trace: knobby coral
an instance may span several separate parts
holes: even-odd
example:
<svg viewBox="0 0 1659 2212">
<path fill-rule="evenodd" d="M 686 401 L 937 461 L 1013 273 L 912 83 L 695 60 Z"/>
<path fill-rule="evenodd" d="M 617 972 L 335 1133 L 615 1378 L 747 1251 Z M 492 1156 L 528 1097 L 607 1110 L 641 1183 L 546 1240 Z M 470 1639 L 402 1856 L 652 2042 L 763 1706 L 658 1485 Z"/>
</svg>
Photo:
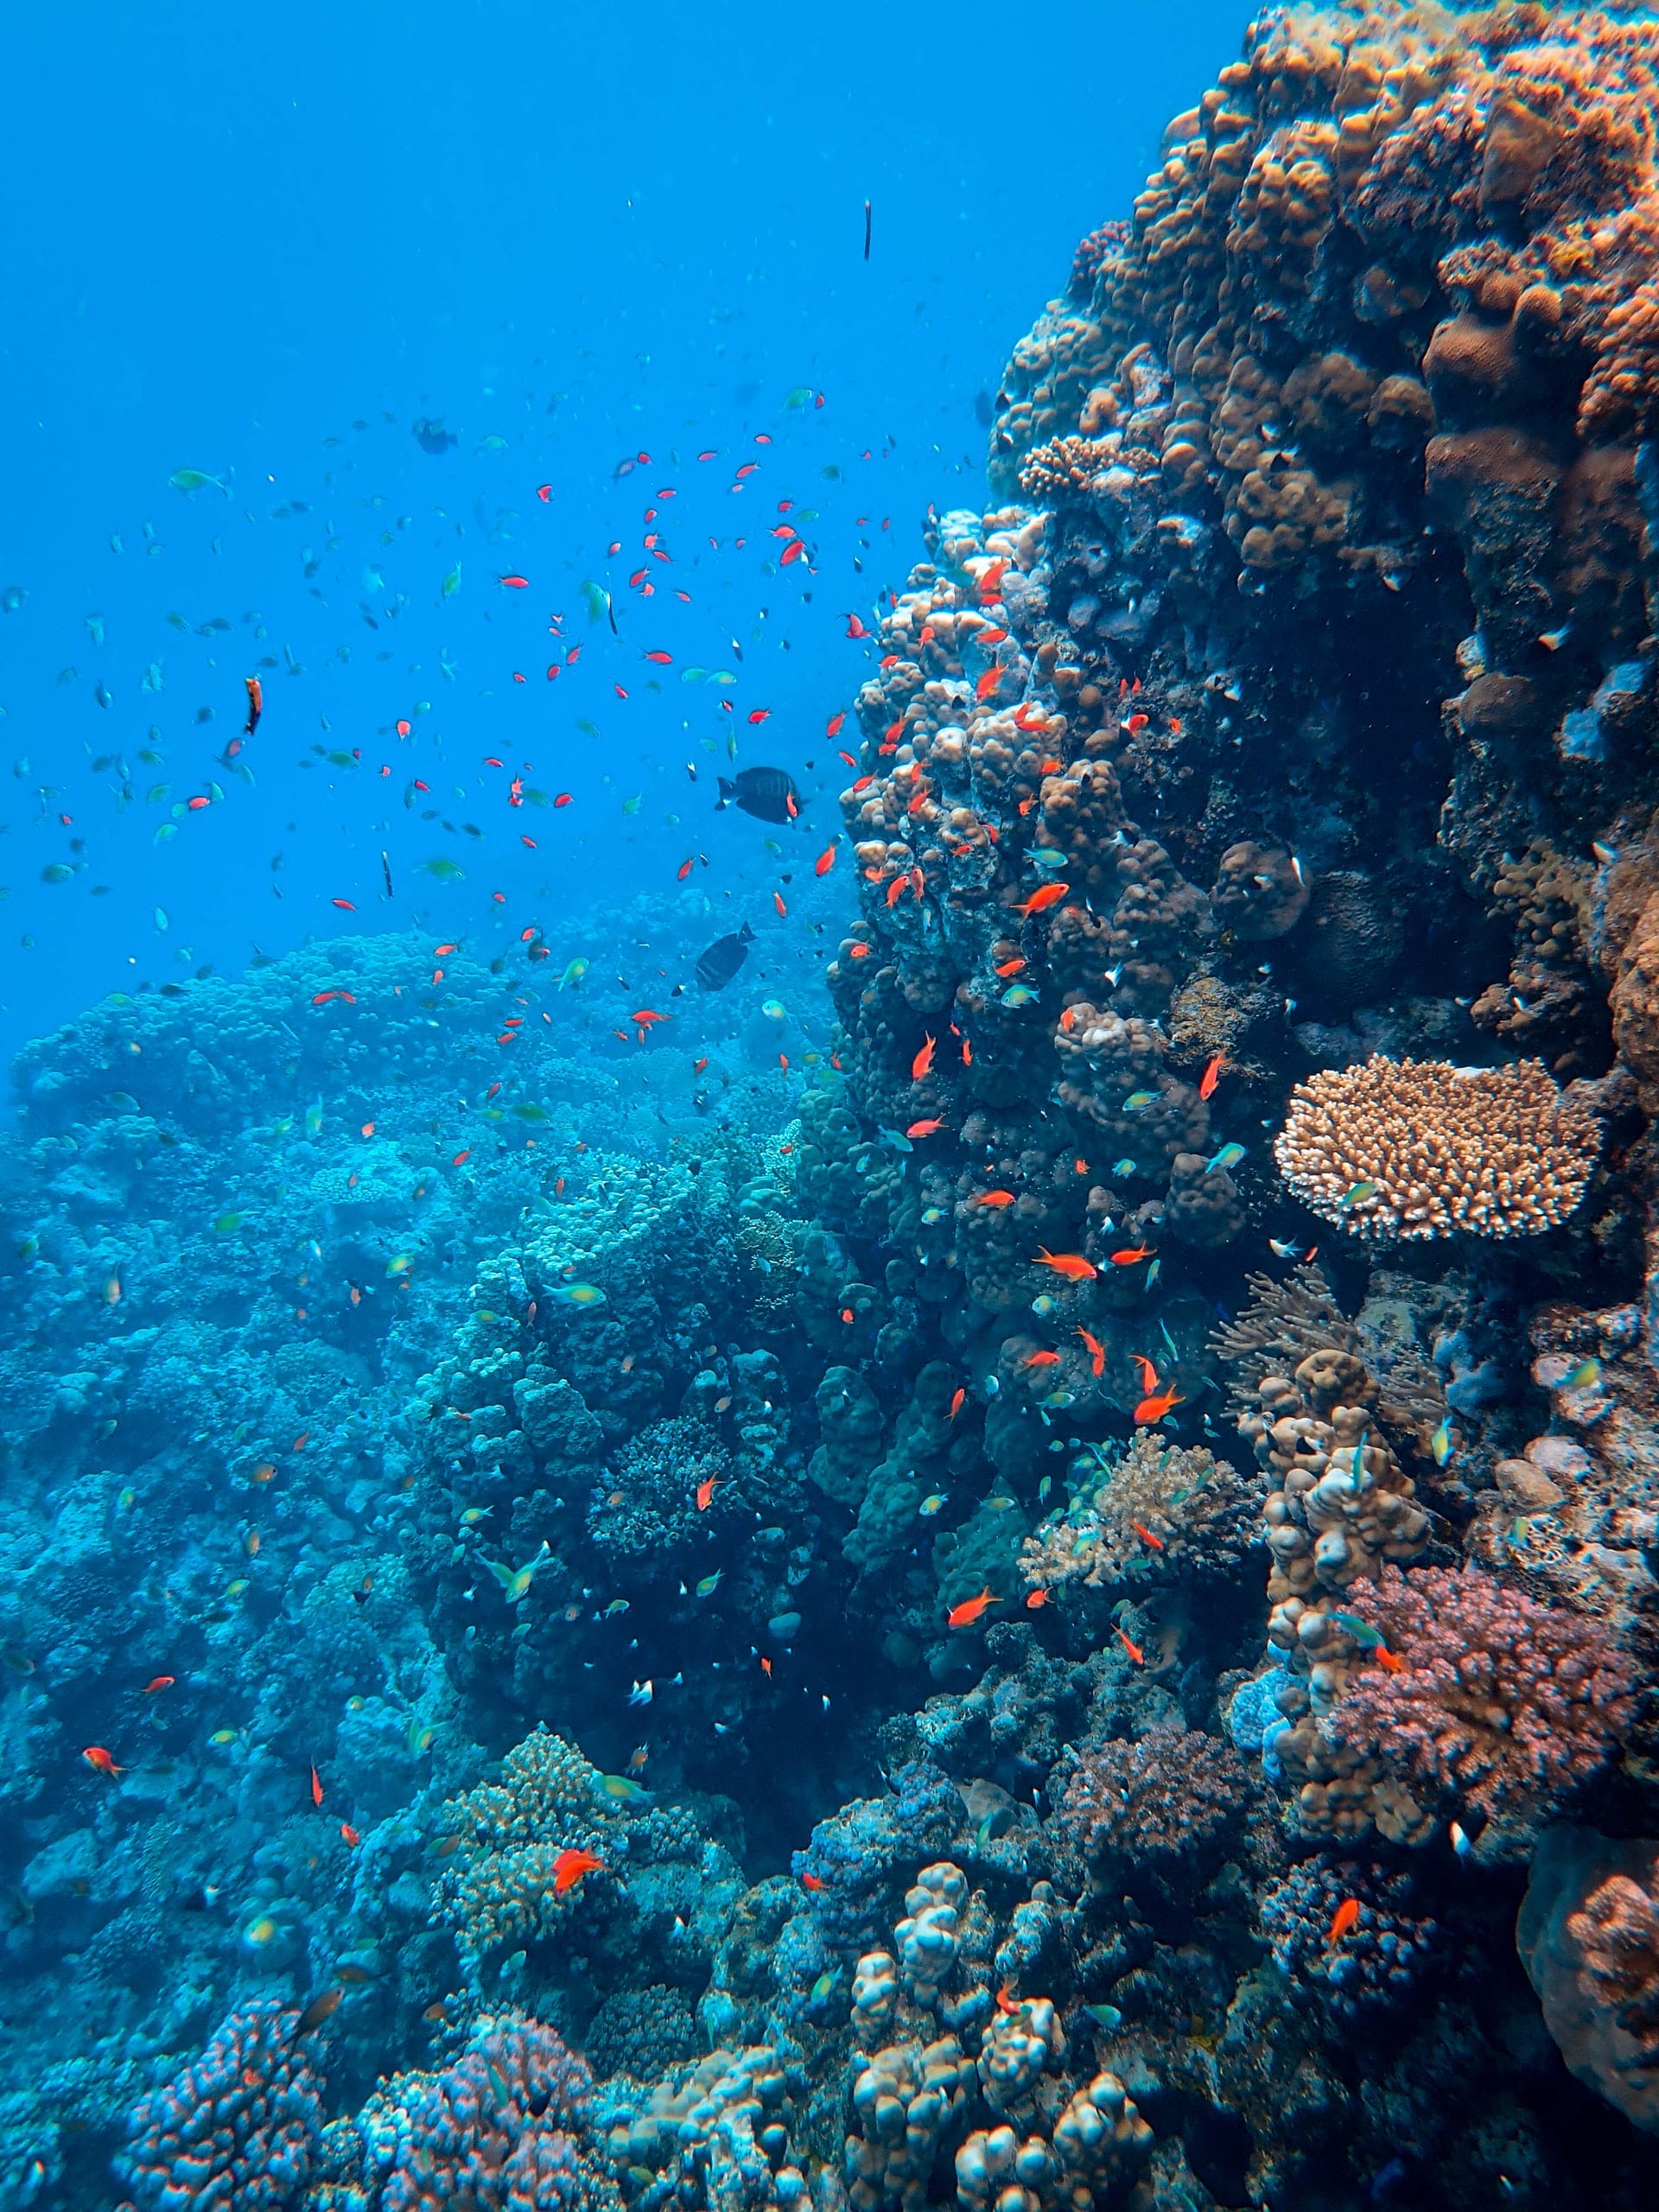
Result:
<svg viewBox="0 0 1659 2212">
<path fill-rule="evenodd" d="M 241 2007 L 226 2018 L 202 2054 L 164 2087 L 143 2100 L 130 2119 L 130 2147 L 118 2163 L 138 2212 L 184 2212 L 184 2208 L 223 2206 L 238 2212 L 284 2212 L 310 2180 L 322 2124 L 321 2088 L 294 2034 L 298 2015 L 278 2002 L 264 1999 Z"/>
</svg>

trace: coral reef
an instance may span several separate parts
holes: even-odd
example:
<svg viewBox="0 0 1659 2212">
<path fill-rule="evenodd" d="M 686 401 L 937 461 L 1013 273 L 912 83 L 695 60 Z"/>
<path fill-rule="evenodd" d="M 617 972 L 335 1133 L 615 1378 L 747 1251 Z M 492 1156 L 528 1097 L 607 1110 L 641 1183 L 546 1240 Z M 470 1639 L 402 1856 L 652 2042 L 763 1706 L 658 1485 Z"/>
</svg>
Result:
<svg viewBox="0 0 1659 2212">
<path fill-rule="evenodd" d="M 1563 1827 L 1546 1830 L 1533 1857 L 1530 1878 L 1517 1923 L 1517 1945 L 1549 2028 L 1570 2069 L 1646 2132 L 1659 2133 L 1659 1849 L 1649 1840 L 1618 1844 L 1591 1830 Z"/>
</svg>

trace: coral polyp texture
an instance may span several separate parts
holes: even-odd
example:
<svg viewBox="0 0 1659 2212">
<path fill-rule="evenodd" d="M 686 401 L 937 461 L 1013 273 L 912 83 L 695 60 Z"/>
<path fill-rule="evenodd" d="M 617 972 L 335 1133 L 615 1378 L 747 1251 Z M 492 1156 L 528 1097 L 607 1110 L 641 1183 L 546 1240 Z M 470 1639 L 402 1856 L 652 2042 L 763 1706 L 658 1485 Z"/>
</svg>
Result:
<svg viewBox="0 0 1659 2212">
<path fill-rule="evenodd" d="M 1415 1242 L 1465 1233 L 1491 1238 L 1536 1235 L 1567 1220 L 1580 1204 L 1600 1150 L 1601 1124 L 1586 1105 L 1562 1095 L 1540 1062 L 1526 1061 L 1493 1070 L 1372 1058 L 1354 1068 L 1322 1071 L 1302 1082 L 1292 1095 L 1274 1152 L 1287 1185 L 1313 1211 L 1356 1234 Z"/>
<path fill-rule="evenodd" d="M 222 2024 L 201 2055 L 164 2087 L 139 2102 L 128 2123 L 131 2144 L 117 2164 L 139 2212 L 185 2212 L 186 2208 L 220 2206 L 253 2212 L 284 2212 L 297 2201 L 313 2176 L 323 2120 L 322 2087 L 310 2069 L 307 2044 L 296 2038 L 301 2014 L 273 2000 L 262 2000 L 240 2007 Z"/>
</svg>

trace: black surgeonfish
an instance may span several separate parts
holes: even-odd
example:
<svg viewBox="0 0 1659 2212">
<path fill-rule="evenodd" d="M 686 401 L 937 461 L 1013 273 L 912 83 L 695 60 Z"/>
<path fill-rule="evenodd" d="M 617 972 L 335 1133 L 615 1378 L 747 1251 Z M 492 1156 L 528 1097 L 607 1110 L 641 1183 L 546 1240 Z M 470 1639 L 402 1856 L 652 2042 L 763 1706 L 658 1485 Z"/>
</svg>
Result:
<svg viewBox="0 0 1659 2212">
<path fill-rule="evenodd" d="M 741 770 L 734 779 L 718 778 L 720 794 L 716 811 L 732 804 L 757 818 L 779 824 L 788 824 L 799 814 L 799 796 L 792 777 L 785 770 L 766 766 Z"/>
<path fill-rule="evenodd" d="M 753 941 L 754 933 L 747 921 L 739 931 L 725 935 L 713 942 L 696 959 L 695 972 L 699 984 L 706 990 L 721 990 L 734 978 L 747 959 L 748 945 Z"/>
</svg>

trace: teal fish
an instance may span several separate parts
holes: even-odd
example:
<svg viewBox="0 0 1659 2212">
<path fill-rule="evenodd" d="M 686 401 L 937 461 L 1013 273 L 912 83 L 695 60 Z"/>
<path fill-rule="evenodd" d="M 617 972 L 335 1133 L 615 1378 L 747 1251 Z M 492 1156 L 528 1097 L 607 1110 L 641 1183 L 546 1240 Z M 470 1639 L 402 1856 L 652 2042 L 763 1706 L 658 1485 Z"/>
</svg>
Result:
<svg viewBox="0 0 1659 2212">
<path fill-rule="evenodd" d="M 649 1799 L 651 1793 L 638 1783 L 625 1776 L 607 1774 L 600 1776 L 597 1786 L 601 1794 L 616 1802 L 625 1804 L 639 1803 Z"/>
<path fill-rule="evenodd" d="M 441 588 L 442 599 L 448 601 L 456 595 L 461 586 L 462 570 L 461 564 L 458 562 L 454 568 L 443 577 Z"/>
<path fill-rule="evenodd" d="M 428 874 L 435 880 L 445 882 L 454 882 L 463 879 L 465 872 L 458 863 L 447 856 L 440 856 L 415 863 L 416 871 Z"/>
<path fill-rule="evenodd" d="M 1447 1464 L 1453 1449 L 1449 1415 L 1444 1418 L 1431 1437 L 1429 1447 L 1436 1465 L 1442 1468 Z"/>
<path fill-rule="evenodd" d="M 1104 2003 L 1089 2003 L 1083 2008 L 1100 2024 L 1109 2031 L 1114 2031 L 1122 2025 L 1124 2016 L 1116 2006 Z"/>
<path fill-rule="evenodd" d="M 322 1127 L 324 1109 L 320 1099 L 307 1109 L 304 1119 L 304 1130 L 307 1137 L 314 1137 L 319 1135 Z"/>
<path fill-rule="evenodd" d="M 580 1308 L 595 1307 L 607 1302 L 606 1294 L 600 1287 L 586 1283 L 571 1283 L 556 1287 L 547 1293 L 548 1297 L 556 1302 Z"/>
<path fill-rule="evenodd" d="M 493 2090 L 499 2103 L 506 2104 L 512 2101 L 512 2094 L 504 2076 L 493 2061 L 486 2061 L 486 2072 Z"/>
<path fill-rule="evenodd" d="M 840 1968 L 827 1968 L 814 1980 L 809 1995 L 813 2002 L 821 2001 L 829 1995 L 840 1978 Z"/>
<path fill-rule="evenodd" d="M 924 1498 L 918 1509 L 920 1515 L 930 1517 L 938 1514 L 947 1502 L 947 1494 L 935 1492 Z"/>
<path fill-rule="evenodd" d="M 1012 1008 L 1021 1008 L 1037 1003 L 1039 995 L 1037 991 L 1024 984 L 1015 983 L 1001 995 L 1001 1004 Z"/>
<path fill-rule="evenodd" d="M 539 1551 L 531 1560 L 514 1570 L 498 1561 L 486 1560 L 482 1562 L 501 1586 L 509 1603 L 517 1604 L 529 1592 L 537 1573 L 553 1555 L 545 1541 Z"/>
<path fill-rule="evenodd" d="M 1147 1090 L 1139 1090 L 1128 1095 L 1122 1103 L 1122 1110 L 1139 1111 L 1154 1103 L 1156 1094 Z"/>
<path fill-rule="evenodd" d="M 1592 1357 L 1587 1357 L 1573 1368 L 1564 1379 L 1560 1388 L 1577 1390 L 1594 1388 L 1601 1379 L 1600 1362 Z"/>
<path fill-rule="evenodd" d="M 240 1226 L 245 1217 L 244 1212 L 238 1210 L 226 1212 L 215 1219 L 213 1226 L 219 1235 L 229 1235 L 234 1233 Z"/>
<path fill-rule="evenodd" d="M 626 816 L 635 816 L 643 804 L 643 793 L 626 798 L 622 803 L 622 810 Z"/>
<path fill-rule="evenodd" d="M 987 1497 L 984 1501 L 986 1510 L 1000 1512 L 1014 1510 L 1018 1503 L 1013 1497 L 999 1493 Z"/>
<path fill-rule="evenodd" d="M 696 1586 L 696 1595 L 699 1598 L 707 1598 L 714 1593 L 722 1578 L 723 1570 L 717 1570 L 713 1573 L 700 1580 Z"/>
<path fill-rule="evenodd" d="M 587 958 L 578 956 L 572 958 L 557 981 L 556 988 L 562 990 L 578 983 L 588 970 L 589 963 Z"/>
<path fill-rule="evenodd" d="M 620 1596 L 612 1599 L 604 1609 L 601 1618 L 608 1618 L 626 1613 L 630 1608 L 630 1601 Z"/>
<path fill-rule="evenodd" d="M 1206 1163 L 1205 1173 L 1229 1170 L 1245 1157 L 1246 1147 L 1236 1142 L 1230 1142 L 1223 1146 Z"/>
<path fill-rule="evenodd" d="M 1338 1203 L 1340 1207 L 1345 1210 L 1353 1206 L 1367 1203 L 1376 1196 L 1377 1185 L 1374 1180 L 1364 1179 L 1356 1182 L 1344 1193 Z"/>
<path fill-rule="evenodd" d="M 1112 1172 L 1115 1175 L 1122 1177 L 1129 1175 L 1136 1172 L 1136 1161 L 1131 1157 L 1126 1156 L 1115 1162 Z"/>
<path fill-rule="evenodd" d="M 1067 855 L 1060 850 L 1039 848 L 1032 849 L 1026 856 L 1030 864 L 1041 869 L 1058 870 L 1067 864 Z"/>
<path fill-rule="evenodd" d="M 210 487 L 219 490 L 229 498 L 229 486 L 221 479 L 191 467 L 181 467 L 174 472 L 168 480 L 169 486 L 188 496 L 193 496 L 200 490 Z"/>
<path fill-rule="evenodd" d="M 1332 1624 L 1365 1649 L 1371 1649 L 1383 1647 L 1386 1642 L 1380 1630 L 1351 1613 L 1341 1611 L 1332 1611 L 1328 1616 Z"/>
<path fill-rule="evenodd" d="M 593 580 L 586 579 L 580 586 L 580 594 L 587 609 L 589 622 L 595 624 L 606 617 L 610 603 L 610 595 L 604 587 Z"/>
<path fill-rule="evenodd" d="M 1039 1503 L 1046 1503 L 1052 1491 L 1052 1478 L 1046 1473 L 1038 1484 L 1038 1496 Z"/>
</svg>

